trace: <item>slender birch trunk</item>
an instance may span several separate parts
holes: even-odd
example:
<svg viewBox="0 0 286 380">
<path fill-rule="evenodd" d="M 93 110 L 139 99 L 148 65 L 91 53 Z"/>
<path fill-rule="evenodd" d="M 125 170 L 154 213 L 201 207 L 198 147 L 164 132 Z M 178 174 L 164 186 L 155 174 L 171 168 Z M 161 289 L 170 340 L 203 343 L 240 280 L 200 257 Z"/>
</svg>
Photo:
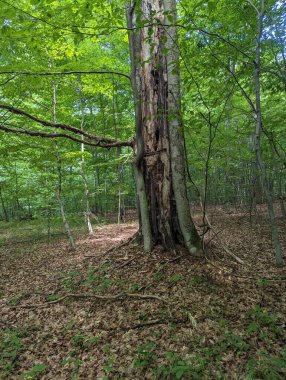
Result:
<svg viewBox="0 0 286 380">
<path fill-rule="evenodd" d="M 81 150 L 82 156 L 81 154 L 80 169 L 80 174 L 82 178 L 84 186 L 86 205 L 85 220 L 87 224 L 89 234 L 94 236 L 94 233 L 91 221 L 91 216 L 92 214 L 90 206 L 90 196 L 87 179 L 84 171 L 84 167 L 85 159 L 84 155 L 85 147 L 83 142 L 81 145 Z M 80 106 L 81 118 L 80 128 L 83 132 L 84 128 L 85 115 L 84 112 L 84 107 L 82 95 L 82 90 L 80 80 L 80 76 L 78 76 L 78 80 L 79 84 L 78 90 L 80 102 Z M 81 139 L 83 140 L 83 135 L 81 135 Z"/>
<path fill-rule="evenodd" d="M 57 161 L 58 182 L 58 186 L 57 190 L 56 195 L 60 208 L 61 216 L 62 218 L 65 231 L 68 237 L 69 243 L 69 247 L 70 251 L 75 251 L 76 247 L 74 239 L 67 219 L 65 211 L 64 203 L 61 196 L 62 192 L 62 180 L 61 159 L 57 141 L 55 140 L 56 157 Z M 55 124 L 57 121 L 57 115 L 56 110 L 57 102 L 57 98 L 56 94 L 57 90 L 57 86 L 55 83 L 53 86 L 53 119 Z"/>
</svg>

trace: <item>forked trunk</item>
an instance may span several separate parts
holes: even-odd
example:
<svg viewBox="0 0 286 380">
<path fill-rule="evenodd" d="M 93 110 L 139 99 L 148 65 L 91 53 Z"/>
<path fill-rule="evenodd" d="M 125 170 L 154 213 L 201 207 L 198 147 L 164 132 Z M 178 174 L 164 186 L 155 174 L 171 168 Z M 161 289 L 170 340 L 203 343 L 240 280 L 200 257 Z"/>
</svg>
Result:
<svg viewBox="0 0 286 380">
<path fill-rule="evenodd" d="M 150 250 L 154 244 L 160 244 L 169 249 L 174 249 L 177 243 L 185 245 L 192 254 L 200 254 L 200 240 L 191 218 L 185 179 L 186 172 L 185 163 L 184 141 L 180 111 L 180 95 L 178 53 L 176 43 L 176 16 L 174 0 L 143 0 L 138 3 L 134 2 L 127 8 L 127 12 L 132 68 L 132 82 L 134 94 L 136 111 L 136 151 L 135 174 L 140 207 L 141 223 L 145 249 Z"/>
</svg>

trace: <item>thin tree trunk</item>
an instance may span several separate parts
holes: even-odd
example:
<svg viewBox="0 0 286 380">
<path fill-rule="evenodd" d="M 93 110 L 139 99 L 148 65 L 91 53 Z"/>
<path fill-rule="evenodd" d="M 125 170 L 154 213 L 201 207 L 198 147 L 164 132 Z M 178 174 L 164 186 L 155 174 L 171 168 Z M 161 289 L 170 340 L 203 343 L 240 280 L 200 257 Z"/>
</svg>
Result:
<svg viewBox="0 0 286 380">
<path fill-rule="evenodd" d="M 57 190 L 56 195 L 60 208 L 60 210 L 65 230 L 68 237 L 69 243 L 69 248 L 71 251 L 75 251 L 76 247 L 74 239 L 68 222 L 66 216 L 64 204 L 61 196 L 62 190 L 62 180 L 61 161 L 60 154 L 57 141 L 55 141 L 56 157 L 57 161 L 58 181 L 58 186 Z M 53 85 L 53 115 L 54 123 L 58 122 L 57 121 L 56 112 L 57 99 L 56 97 L 57 85 Z"/>
<path fill-rule="evenodd" d="M 118 191 L 118 202 L 117 219 L 117 223 L 119 224 L 124 222 L 125 220 L 124 196 L 121 190 L 122 186 L 123 176 L 123 164 L 119 162 L 117 166 Z M 117 106 L 116 98 L 115 94 L 115 90 L 114 79 L 113 82 L 113 86 L 112 107 L 113 121 L 115 136 L 115 138 L 118 139 L 118 135 L 117 120 L 116 116 Z M 117 156 L 118 160 L 120 160 L 121 152 L 121 147 L 117 147 Z"/>
<path fill-rule="evenodd" d="M 273 202 L 273 196 L 267 176 L 265 165 L 262 157 L 261 146 L 261 136 L 263 124 L 262 119 L 261 107 L 260 82 L 260 74 L 261 66 L 260 62 L 261 56 L 261 42 L 263 26 L 264 8 L 264 0 L 261 0 L 260 5 L 260 10 L 258 16 L 258 30 L 256 48 L 256 57 L 254 67 L 255 88 L 256 108 L 256 127 L 254 139 L 254 145 L 258 167 L 259 167 L 260 175 L 261 186 L 265 193 L 272 236 L 275 252 L 276 266 L 282 266 L 283 262 L 281 246 L 279 238 L 277 224 L 274 211 Z"/>
<path fill-rule="evenodd" d="M 16 214 L 18 217 L 20 216 L 19 213 L 21 209 L 20 201 L 19 200 L 19 190 L 18 177 L 17 166 L 15 162 L 15 196 L 16 210 Z"/>
<path fill-rule="evenodd" d="M 83 142 L 81 145 L 81 152 L 82 154 L 80 164 L 80 174 L 82 178 L 84 185 L 84 186 L 86 205 L 85 219 L 87 224 L 89 234 L 94 236 L 94 233 L 91 221 L 91 216 L 92 214 L 90 206 L 90 197 L 87 179 L 85 175 L 84 168 L 84 163 L 85 159 L 84 155 L 85 147 Z M 81 118 L 80 129 L 83 130 L 84 128 L 84 119 L 85 119 L 83 102 L 82 95 L 82 90 L 80 80 L 80 74 L 78 77 L 79 86 L 78 90 L 79 94 L 80 104 Z M 83 141 L 83 134 L 81 137 Z"/>
<path fill-rule="evenodd" d="M 7 223 L 9 220 L 9 218 L 7 210 L 5 204 L 2 192 L 2 188 L 0 184 L 0 198 L 3 211 L 4 217 L 4 219 Z"/>
<path fill-rule="evenodd" d="M 277 177 L 279 177 L 279 197 L 281 213 L 283 218 L 286 219 L 286 210 L 283 197 L 284 193 L 283 195 L 282 184 L 282 176 L 281 174 Z"/>
</svg>

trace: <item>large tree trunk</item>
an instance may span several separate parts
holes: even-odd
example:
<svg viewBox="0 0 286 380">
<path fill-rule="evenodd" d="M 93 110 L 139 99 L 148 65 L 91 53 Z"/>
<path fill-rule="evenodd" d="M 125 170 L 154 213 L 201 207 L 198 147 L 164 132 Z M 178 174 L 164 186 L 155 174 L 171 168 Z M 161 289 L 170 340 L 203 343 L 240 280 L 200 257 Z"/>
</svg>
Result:
<svg viewBox="0 0 286 380">
<path fill-rule="evenodd" d="M 154 244 L 161 244 L 167 249 L 174 249 L 177 243 L 185 245 L 192 254 L 201 254 L 201 247 L 200 240 L 191 218 L 185 180 L 186 174 L 183 130 L 180 114 L 180 94 L 178 52 L 176 41 L 176 15 L 175 0 L 143 0 L 139 2 L 132 2 L 127 11 L 132 68 L 132 82 L 135 101 L 136 115 L 136 151 L 135 174 L 140 206 L 141 223 L 145 249 L 150 250 Z"/>
</svg>

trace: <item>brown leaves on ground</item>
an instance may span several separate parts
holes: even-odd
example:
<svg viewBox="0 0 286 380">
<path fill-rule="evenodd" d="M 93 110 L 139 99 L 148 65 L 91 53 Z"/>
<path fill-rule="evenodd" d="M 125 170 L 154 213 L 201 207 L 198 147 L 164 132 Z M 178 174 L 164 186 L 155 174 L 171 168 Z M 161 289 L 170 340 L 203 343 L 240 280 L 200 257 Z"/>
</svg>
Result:
<svg viewBox="0 0 286 380">
<path fill-rule="evenodd" d="M 78 250 L 74 253 L 68 252 L 66 241 L 56 242 L 49 246 L 42 243 L 19 244 L 1 249 L 1 347 L 6 354 L 0 357 L 2 378 L 13 379 L 229 379 L 283 379 L 286 373 L 285 328 L 286 305 L 285 294 L 286 281 L 285 269 L 276 269 L 267 224 L 263 217 L 251 225 L 246 215 L 221 214 L 211 219 L 230 250 L 245 261 L 245 266 L 240 265 L 220 249 L 214 235 L 206 235 L 206 241 L 210 241 L 211 255 L 205 259 L 192 259 L 182 248 L 175 253 L 165 252 L 158 248 L 148 255 L 134 242 L 108 254 L 103 253 L 133 235 L 137 229 L 137 224 L 109 225 L 98 228 L 94 237 L 83 236 L 77 242 Z M 143 295 L 157 296 L 148 298 Z"/>
</svg>

